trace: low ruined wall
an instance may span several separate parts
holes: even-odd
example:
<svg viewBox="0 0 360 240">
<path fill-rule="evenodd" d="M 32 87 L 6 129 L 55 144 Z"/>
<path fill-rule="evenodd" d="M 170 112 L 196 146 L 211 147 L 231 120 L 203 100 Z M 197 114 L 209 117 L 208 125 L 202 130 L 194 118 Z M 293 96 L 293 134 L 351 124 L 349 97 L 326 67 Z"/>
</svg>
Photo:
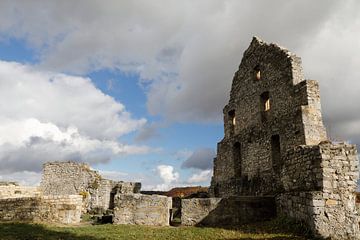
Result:
<svg viewBox="0 0 360 240">
<path fill-rule="evenodd" d="M 89 166 L 85 164 L 81 164 L 73 162 L 50 162 L 43 165 L 43 173 L 41 183 L 41 187 L 44 195 L 61 195 L 78 194 L 86 191 L 90 188 L 98 188 L 101 177 L 96 171 L 91 170 Z"/>
<path fill-rule="evenodd" d="M 318 151 L 313 151 L 303 152 L 302 157 L 296 158 L 292 160 L 293 166 L 288 168 L 287 188 L 291 191 L 278 195 L 277 200 L 278 213 L 306 222 L 315 234 L 322 237 L 330 237 L 333 239 L 360 239 L 359 220 L 359 214 L 356 208 L 356 199 L 355 192 L 359 173 L 356 146 L 347 144 L 335 144 L 325 143 L 317 146 Z M 307 180 L 303 177 L 310 173 L 314 175 Z M 304 170 L 303 166 L 310 166 Z M 309 168 L 313 164 L 315 168 Z"/>
<path fill-rule="evenodd" d="M 40 221 L 53 222 L 57 222 L 66 224 L 79 223 L 80 221 L 82 206 L 82 196 L 78 195 L 66 195 L 64 196 L 44 196 L 41 202 L 39 215 Z"/>
<path fill-rule="evenodd" d="M 170 217 L 170 210 L 172 207 L 172 201 L 170 197 L 155 195 L 131 194 L 117 194 L 115 197 L 114 220 L 114 224 L 127 224 L 148 225 L 152 225 L 165 226 L 169 225 Z"/>
<path fill-rule="evenodd" d="M 127 194 L 140 192 L 141 184 L 139 183 L 116 181 L 114 181 L 102 178 L 100 174 L 97 171 L 91 170 L 89 165 L 83 163 L 69 162 L 50 162 L 43 165 L 43 174 L 41 182 L 41 188 L 45 196 L 46 195 L 65 195 L 80 194 L 84 197 L 83 210 L 84 212 L 93 210 L 97 212 L 102 212 L 113 207 L 113 199 L 116 193 L 122 193 Z"/>
<path fill-rule="evenodd" d="M 38 216 L 39 210 L 41 203 L 41 198 L 39 197 L 23 197 L 21 198 L 16 198 L 0 199 L 0 221 L 31 221 L 38 220 Z"/>
<path fill-rule="evenodd" d="M 41 194 L 41 192 L 39 188 L 37 187 L 23 186 L 19 186 L 16 184 L 1 184 L 0 187 L 0 199 L 11 198 L 30 197 L 40 196 Z"/>
<path fill-rule="evenodd" d="M 79 223 L 80 221 L 82 202 L 82 196 L 78 195 L 69 195 L 65 196 L 56 196 L 34 197 L 26 197 L 16 198 L 0 199 L 0 221 L 33 221 L 52 222 L 68 224 L 75 223 Z"/>
<path fill-rule="evenodd" d="M 221 200 L 221 198 L 193 198 L 191 199 L 182 199 L 181 202 L 181 221 L 182 225 L 188 226 L 192 226 L 197 224 L 199 223 L 210 214 L 213 210 L 217 208 L 219 203 Z"/>
<path fill-rule="evenodd" d="M 220 198 L 204 198 L 182 199 L 182 215 L 181 220 L 183 225 L 195 225 L 218 226 L 230 225 L 234 226 L 243 223 L 267 220 L 275 216 L 276 215 L 275 202 L 274 198 L 270 197 L 235 197 Z"/>
<path fill-rule="evenodd" d="M 105 210 L 114 207 L 114 196 L 119 193 L 122 194 L 128 194 L 139 193 L 141 188 L 141 183 L 137 182 L 132 182 L 114 181 L 106 179 L 100 179 L 98 185 L 94 188 L 88 188 L 89 194 L 89 208 L 92 209 L 97 208 L 101 208 Z"/>
</svg>

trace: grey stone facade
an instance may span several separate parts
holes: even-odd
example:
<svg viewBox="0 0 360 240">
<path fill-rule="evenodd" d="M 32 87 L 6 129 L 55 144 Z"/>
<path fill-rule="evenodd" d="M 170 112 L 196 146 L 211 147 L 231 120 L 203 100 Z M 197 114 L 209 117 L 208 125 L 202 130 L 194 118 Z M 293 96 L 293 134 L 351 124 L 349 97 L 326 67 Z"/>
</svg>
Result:
<svg viewBox="0 0 360 240">
<path fill-rule="evenodd" d="M 214 170 L 210 190 L 212 196 L 224 198 L 232 196 L 275 196 L 279 215 L 283 214 L 306 222 L 316 235 L 338 239 L 360 239 L 359 222 L 359 217 L 355 207 L 355 198 L 356 184 L 359 176 L 357 152 L 355 145 L 345 144 L 336 144 L 329 141 L 322 121 L 319 88 L 318 83 L 313 80 L 305 80 L 302 70 L 300 58 L 287 50 L 274 44 L 268 44 L 255 37 L 245 52 L 238 70 L 235 74 L 232 85 L 229 102 L 224 108 L 224 139 L 218 143 L 217 156 L 214 160 Z"/>
</svg>

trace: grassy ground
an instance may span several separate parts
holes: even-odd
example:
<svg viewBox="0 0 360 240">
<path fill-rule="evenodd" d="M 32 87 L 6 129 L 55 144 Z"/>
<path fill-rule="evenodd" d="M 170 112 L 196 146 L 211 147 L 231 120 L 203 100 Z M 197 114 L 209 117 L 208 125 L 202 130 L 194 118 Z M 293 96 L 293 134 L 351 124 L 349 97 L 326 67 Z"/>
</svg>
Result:
<svg viewBox="0 0 360 240">
<path fill-rule="evenodd" d="M 233 240 L 238 239 L 283 239 L 288 240 L 292 239 L 305 240 L 304 234 L 301 226 L 279 219 L 266 222 L 241 226 L 237 229 L 210 228 L 192 227 L 153 227 L 143 226 L 121 225 L 113 225 L 109 224 L 101 225 L 93 225 L 85 224 L 77 226 L 59 226 L 39 224 L 13 223 L 0 223 L 0 239 L 3 240 L 55 240 L 63 240 L 67 239 L 78 240 L 133 239 L 177 239 L 202 239 L 206 240 L 217 239 L 229 239 Z"/>
</svg>

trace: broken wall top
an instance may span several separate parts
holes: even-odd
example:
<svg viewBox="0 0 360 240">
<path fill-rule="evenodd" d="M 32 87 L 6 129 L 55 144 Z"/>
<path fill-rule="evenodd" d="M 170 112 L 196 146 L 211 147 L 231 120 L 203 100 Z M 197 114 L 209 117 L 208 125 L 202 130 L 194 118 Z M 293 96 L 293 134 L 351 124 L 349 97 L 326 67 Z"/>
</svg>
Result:
<svg viewBox="0 0 360 240">
<path fill-rule="evenodd" d="M 281 47 L 275 44 L 268 44 L 256 37 L 254 37 L 248 49 L 245 51 L 238 70 L 235 74 L 233 79 L 229 102 L 224 108 L 224 117 L 225 139 L 240 134 L 247 134 L 258 131 L 267 131 L 269 135 L 279 134 L 281 128 L 291 128 L 292 134 L 285 134 L 296 140 L 287 147 L 291 147 L 300 144 L 317 144 L 322 141 L 327 139 L 325 129 L 322 122 L 319 87 L 317 82 L 312 80 L 305 80 L 302 69 L 300 57 Z"/>
</svg>

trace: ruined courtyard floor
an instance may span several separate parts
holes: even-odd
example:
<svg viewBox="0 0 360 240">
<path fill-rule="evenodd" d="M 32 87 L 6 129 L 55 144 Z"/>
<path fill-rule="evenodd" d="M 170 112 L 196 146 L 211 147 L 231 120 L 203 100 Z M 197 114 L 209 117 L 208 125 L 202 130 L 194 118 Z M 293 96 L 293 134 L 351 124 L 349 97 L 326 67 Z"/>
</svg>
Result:
<svg viewBox="0 0 360 240">
<path fill-rule="evenodd" d="M 126 225 L 110 225 L 112 224 L 98 225 L 82 224 L 78 226 L 60 226 L 44 224 L 10 223 L 0 223 L 0 240 L 19 240 L 23 239 L 32 240 L 63 240 L 67 239 L 80 240 L 130 239 L 202 239 L 206 240 L 215 239 L 285 239 L 289 240 L 294 239 L 305 240 L 304 231 L 301 226 L 282 220 L 277 219 L 272 221 L 261 223 L 240 226 L 238 229 L 211 228 L 193 227 L 157 227 Z"/>
</svg>

